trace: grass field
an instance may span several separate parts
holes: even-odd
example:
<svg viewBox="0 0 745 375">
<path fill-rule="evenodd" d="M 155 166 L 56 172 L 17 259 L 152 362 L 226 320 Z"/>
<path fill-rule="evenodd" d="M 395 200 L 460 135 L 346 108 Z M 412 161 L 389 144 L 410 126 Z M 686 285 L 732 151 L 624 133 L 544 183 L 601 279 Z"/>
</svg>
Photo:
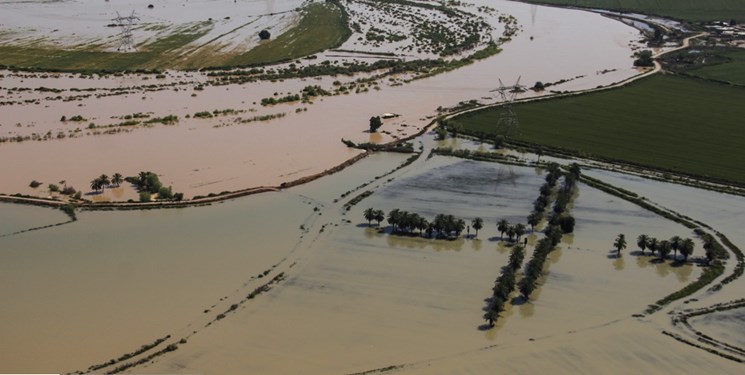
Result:
<svg viewBox="0 0 745 375">
<path fill-rule="evenodd" d="M 696 76 L 707 79 L 712 79 L 727 82 L 738 85 L 745 85 L 745 50 L 739 49 L 741 50 L 729 50 L 721 55 L 731 60 L 730 61 L 722 64 L 712 65 L 699 68 L 688 71 L 687 73 Z"/>
<path fill-rule="evenodd" d="M 745 1 L 741 0 L 526 0 L 526 2 L 596 8 L 638 12 L 663 16 L 692 21 L 705 21 L 737 19 L 745 22 Z"/>
<path fill-rule="evenodd" d="M 120 53 L 96 51 L 97 46 L 87 46 L 71 50 L 54 49 L 32 46 L 0 46 L 0 64 L 14 67 L 47 70 L 76 71 L 113 71 L 147 69 L 194 68 L 272 63 L 302 57 L 340 45 L 351 33 L 346 24 L 346 18 L 342 10 L 335 4 L 313 3 L 306 8 L 298 25 L 249 51 L 240 55 L 220 55 L 220 52 L 196 54 L 185 59 L 177 57 L 177 51 L 205 35 L 211 26 L 211 22 L 207 21 L 191 26 L 146 45 L 139 45 L 137 52 Z"/>
<path fill-rule="evenodd" d="M 77 71 L 97 71 L 106 70 L 111 71 L 145 69 L 167 68 L 173 57 L 170 53 L 190 43 L 204 35 L 210 26 L 210 22 L 206 21 L 201 24 L 197 24 L 149 44 L 138 46 L 138 51 L 129 53 L 120 53 L 96 51 L 96 46 L 92 46 L 71 50 L 51 49 L 42 47 L 24 46 L 0 46 L 0 64 L 17 67 L 50 70 Z"/>
<path fill-rule="evenodd" d="M 559 147 L 588 154 L 711 178 L 745 184 L 745 98 L 745 88 L 714 83 L 690 78 L 656 75 L 617 89 L 572 97 L 516 105 L 515 109 L 520 120 L 520 133 L 514 138 L 537 144 Z M 500 111 L 498 107 L 461 115 L 454 120 L 466 130 L 493 133 Z"/>
<path fill-rule="evenodd" d="M 335 4 L 323 3 L 313 3 L 308 6 L 298 25 L 279 36 L 271 40 L 261 44 L 257 47 L 228 61 L 224 65 L 240 65 L 270 63 L 310 55 L 331 48 L 337 47 L 352 34 L 347 25 L 346 17 L 341 8 Z"/>
</svg>

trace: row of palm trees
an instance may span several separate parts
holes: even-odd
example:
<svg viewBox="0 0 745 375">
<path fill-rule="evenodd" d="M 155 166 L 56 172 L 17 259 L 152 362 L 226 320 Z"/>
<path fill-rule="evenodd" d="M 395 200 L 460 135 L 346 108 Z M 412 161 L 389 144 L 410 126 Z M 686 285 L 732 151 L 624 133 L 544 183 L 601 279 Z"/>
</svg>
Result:
<svg viewBox="0 0 745 375">
<path fill-rule="evenodd" d="M 504 240 L 504 234 L 506 233 L 510 242 L 514 240 L 519 242 L 521 238 L 526 232 L 527 228 L 524 224 L 520 223 L 514 225 L 510 224 L 508 220 L 502 219 L 497 222 L 497 228 L 500 233 L 500 238 Z"/>
<path fill-rule="evenodd" d="M 673 251 L 673 260 L 677 259 L 678 251 L 683 257 L 683 262 L 687 261 L 688 257 L 693 253 L 695 246 L 694 240 L 687 238 L 684 239 L 676 235 L 667 240 L 659 240 L 655 237 L 651 237 L 645 234 L 640 234 L 637 238 L 637 245 L 640 249 L 643 256 L 646 249 L 649 249 L 653 256 L 656 252 L 660 260 L 665 260 Z M 619 234 L 614 241 L 613 245 L 620 257 L 621 250 L 625 249 L 627 245 L 624 234 Z M 707 250 L 707 257 L 712 261 L 714 256 L 713 251 Z M 705 242 L 704 247 L 710 249 L 714 246 Z"/>
<path fill-rule="evenodd" d="M 570 167 L 570 171 L 565 177 L 564 184 L 556 197 L 553 207 L 553 213 L 548 225 L 544 230 L 545 237 L 539 240 L 536 245 L 531 258 L 527 263 L 520 282 L 516 282 L 517 271 L 521 268 L 524 257 L 524 249 L 520 246 L 515 246 L 512 251 L 508 265 L 502 268 L 502 272 L 495 282 L 493 293 L 484 317 L 492 327 L 516 286 L 524 299 L 528 300 L 538 284 L 538 280 L 543 273 L 543 268 L 549 253 L 554 250 L 560 241 L 567 228 L 566 234 L 574 230 L 574 219 L 569 213 L 568 206 L 572 199 L 576 184 L 579 179 L 580 170 L 578 164 L 574 164 Z M 553 191 L 562 173 L 557 164 L 553 163 L 548 166 L 546 182 L 540 189 L 540 195 L 534 205 L 534 209 L 528 217 L 528 223 L 533 229 L 543 218 L 554 197 Z M 501 232 L 506 229 L 506 220 L 498 222 L 498 228 Z M 518 228 L 521 224 L 514 226 Z"/>
<path fill-rule="evenodd" d="M 391 225 L 392 233 L 401 233 L 408 234 L 417 229 L 422 236 L 426 232 L 427 237 L 446 238 L 458 237 L 467 227 L 466 222 L 462 219 L 446 214 L 437 214 L 432 222 L 418 214 L 398 209 L 393 209 L 386 216 L 382 210 L 377 210 L 373 208 L 368 208 L 363 213 L 364 217 L 370 226 L 373 220 L 379 224 L 385 219 Z M 479 230 L 483 228 L 483 219 L 477 217 L 472 220 L 468 230 L 473 227 L 477 236 Z"/>
<path fill-rule="evenodd" d="M 493 294 L 489 301 L 484 317 L 488 322 L 492 328 L 495 322 L 498 318 L 500 312 L 504 310 L 505 305 L 516 285 L 516 280 L 517 272 L 522 265 L 525 254 L 524 248 L 519 245 L 512 247 L 508 264 L 502 268 L 500 276 L 495 280 L 495 284 L 493 288 Z"/>
<path fill-rule="evenodd" d="M 118 173 L 114 173 L 110 179 L 106 174 L 103 174 L 98 177 L 94 179 L 90 182 L 90 186 L 96 193 L 100 190 L 103 192 L 105 188 L 113 185 L 118 188 L 124 180 L 122 175 Z"/>
</svg>

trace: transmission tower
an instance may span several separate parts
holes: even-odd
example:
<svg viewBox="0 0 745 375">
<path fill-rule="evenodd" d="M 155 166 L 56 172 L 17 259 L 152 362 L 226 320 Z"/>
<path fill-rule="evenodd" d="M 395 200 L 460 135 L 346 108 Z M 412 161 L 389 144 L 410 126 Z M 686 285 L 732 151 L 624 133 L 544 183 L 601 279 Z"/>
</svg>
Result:
<svg viewBox="0 0 745 375">
<path fill-rule="evenodd" d="M 121 29 L 120 38 L 120 44 L 116 51 L 127 51 L 134 50 L 134 41 L 132 33 L 132 28 L 135 23 L 140 20 L 135 14 L 134 9 L 129 17 L 122 17 L 117 10 L 117 17 L 112 20 L 115 24 L 119 25 Z"/>
<path fill-rule="evenodd" d="M 500 94 L 501 100 L 504 104 L 502 106 L 502 112 L 497 122 L 496 134 L 503 135 L 506 139 L 510 133 L 517 130 L 519 126 L 519 121 L 512 105 L 516 98 L 517 94 L 525 91 L 525 86 L 520 85 L 520 78 L 519 76 L 515 84 L 510 86 L 505 86 L 500 78 L 499 81 L 500 87 L 490 92 L 497 92 Z"/>
</svg>

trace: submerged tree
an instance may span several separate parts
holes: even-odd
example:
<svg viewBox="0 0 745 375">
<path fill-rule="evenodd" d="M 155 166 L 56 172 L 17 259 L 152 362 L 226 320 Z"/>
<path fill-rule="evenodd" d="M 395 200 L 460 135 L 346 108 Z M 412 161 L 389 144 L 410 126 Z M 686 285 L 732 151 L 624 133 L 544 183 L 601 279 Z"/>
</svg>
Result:
<svg viewBox="0 0 745 375">
<path fill-rule="evenodd" d="M 477 217 L 472 220 L 471 225 L 474 229 L 476 232 L 475 236 L 477 237 L 478 235 L 478 231 L 483 228 L 483 219 L 479 217 Z"/>
<path fill-rule="evenodd" d="M 649 241 L 649 237 L 645 234 L 640 234 L 637 238 L 637 245 L 641 250 L 643 256 L 646 249 Z"/>
<path fill-rule="evenodd" d="M 367 208 L 363 213 L 364 218 L 368 221 L 368 226 L 371 226 L 371 221 L 374 220 L 375 216 L 375 210 L 372 208 Z"/>
<path fill-rule="evenodd" d="M 695 245 L 693 241 L 689 238 L 687 238 L 682 241 L 679 249 L 684 258 L 684 261 L 687 261 L 688 257 L 693 253 Z"/>
<path fill-rule="evenodd" d="M 502 238 L 503 240 L 504 233 L 508 231 L 510 227 L 510 226 L 509 222 L 505 219 L 500 219 L 497 224 L 497 228 L 500 233 L 501 240 Z"/>
<path fill-rule="evenodd" d="M 123 176 L 119 173 L 114 173 L 111 180 L 111 183 L 118 187 L 120 186 L 121 182 L 123 182 Z"/>
<path fill-rule="evenodd" d="M 621 253 L 621 250 L 626 248 L 626 244 L 625 235 L 623 234 L 619 234 L 615 240 L 613 245 L 616 249 L 619 257 Z"/>
</svg>

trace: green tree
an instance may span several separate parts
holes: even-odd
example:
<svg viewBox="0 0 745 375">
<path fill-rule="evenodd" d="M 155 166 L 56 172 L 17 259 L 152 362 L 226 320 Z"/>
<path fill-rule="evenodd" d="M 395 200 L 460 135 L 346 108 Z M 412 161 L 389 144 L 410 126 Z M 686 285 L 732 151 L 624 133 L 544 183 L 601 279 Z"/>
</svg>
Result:
<svg viewBox="0 0 745 375">
<path fill-rule="evenodd" d="M 647 246 L 651 251 L 652 253 L 652 255 L 654 255 L 659 245 L 659 241 L 655 238 L 652 237 L 648 239 Z"/>
<path fill-rule="evenodd" d="M 716 255 L 714 251 L 714 240 L 711 236 L 705 235 L 703 238 L 703 247 L 705 251 L 705 255 L 709 264 L 716 258 Z"/>
<path fill-rule="evenodd" d="M 575 220 L 573 216 L 567 215 L 563 215 L 558 219 L 558 223 L 563 233 L 572 233 L 574 229 L 575 225 Z"/>
<path fill-rule="evenodd" d="M 669 241 L 670 245 L 671 248 L 674 254 L 673 259 L 677 259 L 677 253 L 680 248 L 682 244 L 682 240 L 681 237 L 680 237 L 676 235 L 676 236 L 671 237 Z"/>
<path fill-rule="evenodd" d="M 647 246 L 647 245 L 650 239 L 646 234 L 640 234 L 637 238 L 637 244 L 641 250 L 643 256 Z"/>
<path fill-rule="evenodd" d="M 497 224 L 497 228 L 500 233 L 500 238 L 503 239 L 504 233 L 507 232 L 510 227 L 510 226 L 509 222 L 505 219 L 500 219 Z"/>
<path fill-rule="evenodd" d="M 483 219 L 479 217 L 477 217 L 472 220 L 471 225 L 474 229 L 476 232 L 475 236 L 477 237 L 478 235 L 478 231 L 483 228 Z"/>
<path fill-rule="evenodd" d="M 369 129 L 371 133 L 377 132 L 377 131 L 383 124 L 381 119 L 380 116 L 374 116 L 370 118 L 369 123 Z"/>
<path fill-rule="evenodd" d="M 519 223 L 515 225 L 514 230 L 517 242 L 518 240 L 519 242 L 521 238 L 525 233 L 526 228 L 524 224 L 520 223 Z"/>
<path fill-rule="evenodd" d="M 387 219 L 388 223 L 391 224 L 392 228 L 392 232 L 396 232 L 397 225 L 401 216 L 401 211 L 398 209 L 394 209 L 389 212 Z"/>
<path fill-rule="evenodd" d="M 693 241 L 689 238 L 686 238 L 681 242 L 680 249 L 679 249 L 684 258 L 684 261 L 687 261 L 688 257 L 693 253 L 695 245 Z"/>
<path fill-rule="evenodd" d="M 101 181 L 101 183 L 102 189 L 105 189 L 105 187 L 110 185 L 111 181 L 110 183 L 109 177 L 105 174 L 103 174 L 97 178 Z"/>
<path fill-rule="evenodd" d="M 672 248 L 670 242 L 667 240 L 663 240 L 658 242 L 657 249 L 660 260 L 664 260 L 670 253 Z"/>
<path fill-rule="evenodd" d="M 95 179 L 90 182 L 90 187 L 96 192 L 98 192 L 99 189 L 101 189 L 101 184 L 99 180 L 100 179 Z"/>
<path fill-rule="evenodd" d="M 538 213 L 540 212 L 534 211 L 528 215 L 527 220 L 528 223 L 531 227 L 531 231 L 534 231 L 536 224 L 537 226 L 540 222 L 542 214 Z"/>
<path fill-rule="evenodd" d="M 618 254 L 619 257 L 620 255 L 621 250 L 626 248 L 626 244 L 625 235 L 623 234 L 619 234 L 615 240 L 613 245 L 616 249 Z"/>
<path fill-rule="evenodd" d="M 634 66 L 643 67 L 649 67 L 654 66 L 654 62 L 652 54 L 652 51 L 648 50 L 642 50 L 644 51 L 637 52 L 636 55 L 637 59 L 634 62 Z"/>
<path fill-rule="evenodd" d="M 379 227 L 381 223 L 384 219 L 385 221 L 385 214 L 383 210 L 375 210 L 374 213 L 374 219 L 377 223 Z"/>
<path fill-rule="evenodd" d="M 513 237 L 515 237 L 517 233 L 516 232 L 516 227 L 512 225 L 510 225 L 507 230 L 506 232 L 508 236 L 509 241 L 513 241 Z"/>
<path fill-rule="evenodd" d="M 123 176 L 119 173 L 114 173 L 111 179 L 111 183 L 118 187 L 120 186 L 121 182 L 123 182 Z"/>
<path fill-rule="evenodd" d="M 466 224 L 464 220 L 462 219 L 456 219 L 454 223 L 454 230 L 456 234 L 456 237 L 460 236 L 460 235 L 464 229 L 465 231 L 466 225 Z"/>
<path fill-rule="evenodd" d="M 416 227 L 420 232 L 420 236 L 422 236 L 424 230 L 425 230 L 429 227 L 429 223 L 428 220 L 422 217 L 418 217 L 418 219 L 416 223 Z"/>
<path fill-rule="evenodd" d="M 368 226 L 371 226 L 371 221 L 375 219 L 375 215 L 376 211 L 372 208 L 369 208 L 365 210 L 363 214 L 365 219 L 368 221 Z"/>
<path fill-rule="evenodd" d="M 529 298 L 536 286 L 533 278 L 529 277 L 523 277 L 520 281 L 518 285 L 519 290 L 525 299 L 525 300 L 529 300 Z"/>
</svg>

